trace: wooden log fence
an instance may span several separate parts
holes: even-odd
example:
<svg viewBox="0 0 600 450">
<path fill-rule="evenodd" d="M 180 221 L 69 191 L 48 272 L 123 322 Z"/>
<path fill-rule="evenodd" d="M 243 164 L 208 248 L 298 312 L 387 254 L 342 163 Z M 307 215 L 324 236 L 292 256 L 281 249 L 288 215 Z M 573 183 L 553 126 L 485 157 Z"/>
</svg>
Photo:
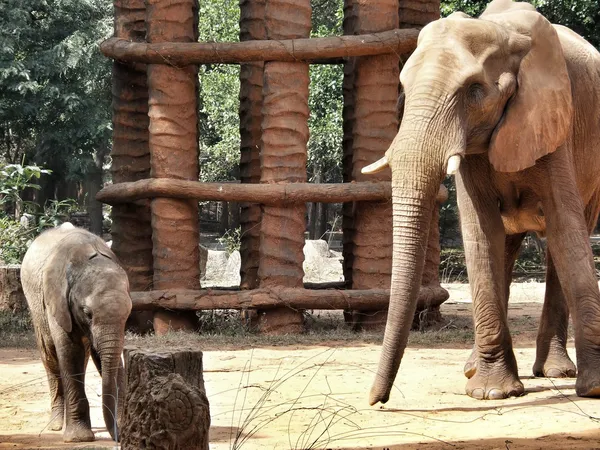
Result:
<svg viewBox="0 0 600 450">
<path fill-rule="evenodd" d="M 134 310 L 154 312 L 157 334 L 169 328 L 191 328 L 194 310 L 231 309 L 259 311 L 264 328 L 284 332 L 302 328 L 302 309 L 333 309 L 386 312 L 389 301 L 389 267 L 391 263 L 390 174 L 363 179 L 359 169 L 383 155 L 397 128 L 395 112 L 399 57 L 414 51 L 420 28 L 440 10 L 437 4 L 422 17 L 411 13 L 411 4 L 405 0 L 344 1 L 344 36 L 310 38 L 310 0 L 240 0 L 240 42 L 198 42 L 198 0 L 179 0 L 169 5 L 159 0 L 115 1 L 115 35 L 101 44 L 102 53 L 115 61 L 113 183 L 97 193 L 97 200 L 114 206 L 114 242 L 132 281 Z M 241 64 L 240 118 L 241 136 L 240 184 L 198 182 L 198 89 L 197 68 L 198 64 Z M 344 100 L 344 184 L 306 184 L 309 63 L 345 63 Z M 242 281 L 238 289 L 199 289 L 197 201 L 242 202 Z M 302 268 L 306 203 L 344 203 L 344 282 L 318 286 L 304 284 Z M 421 286 L 417 310 L 436 308 L 449 297 L 435 276 L 432 282 Z M 446 201 L 447 192 L 441 187 L 436 202 Z M 139 238 L 129 229 L 139 226 Z"/>
<path fill-rule="evenodd" d="M 264 310 L 285 307 L 297 310 L 315 309 L 322 310 L 334 310 L 347 309 L 358 310 L 373 309 L 384 310 L 388 308 L 390 291 L 386 289 L 346 290 L 340 289 L 314 290 L 301 288 L 274 287 L 231 291 L 215 289 L 191 290 L 158 290 L 142 292 L 132 292 L 131 296 L 134 310 L 154 310 L 158 309 L 179 310 L 202 310 L 231 309 L 235 310 L 252 309 Z M 433 307 L 438 306 L 448 298 L 448 292 L 440 286 L 427 286 L 420 289 L 418 300 L 418 304 Z"/>
<path fill-rule="evenodd" d="M 402 54 L 412 51 L 416 45 L 419 29 L 397 29 L 376 33 L 348 36 L 338 36 L 332 37 L 245 41 L 241 42 L 202 43 L 150 43 L 132 42 L 126 39 L 114 37 L 108 39 L 101 44 L 100 49 L 104 55 L 115 60 L 153 64 L 183 65 L 196 64 L 237 64 L 246 62 L 263 61 L 294 62 L 376 55 L 393 53 Z"/>
<path fill-rule="evenodd" d="M 357 201 L 378 201 L 391 199 L 391 186 L 389 182 L 364 182 L 329 184 L 289 183 L 256 184 L 206 183 L 186 180 L 170 179 L 151 179 L 108 185 L 99 192 L 96 197 L 101 202 L 113 205 L 151 198 L 168 198 L 191 199 L 206 201 L 227 201 L 257 203 L 265 205 L 278 205 L 313 202 L 330 203 L 337 203 Z M 440 204 L 447 199 L 447 192 L 442 185 L 436 199 Z"/>
</svg>

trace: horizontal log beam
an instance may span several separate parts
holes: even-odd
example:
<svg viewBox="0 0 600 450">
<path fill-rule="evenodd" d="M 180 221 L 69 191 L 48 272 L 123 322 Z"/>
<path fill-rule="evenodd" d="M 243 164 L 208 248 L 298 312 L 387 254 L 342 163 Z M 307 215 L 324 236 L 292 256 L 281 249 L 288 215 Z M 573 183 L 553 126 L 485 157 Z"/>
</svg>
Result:
<svg viewBox="0 0 600 450">
<path fill-rule="evenodd" d="M 189 199 L 203 201 L 225 201 L 258 203 L 266 205 L 283 205 L 312 202 L 331 203 L 340 203 L 356 201 L 371 201 L 386 200 L 391 198 L 391 186 L 389 182 L 363 182 L 328 184 L 296 183 L 259 184 L 219 183 L 205 183 L 193 181 L 161 178 L 156 178 L 108 185 L 96 194 L 96 199 L 101 202 L 113 205 L 123 203 L 129 203 L 137 200 L 149 198 L 170 198 Z M 446 201 L 441 188 L 437 200 L 439 202 Z"/>
<path fill-rule="evenodd" d="M 105 56 L 120 61 L 159 64 L 181 65 L 219 63 L 230 64 L 257 61 L 283 61 L 290 62 L 352 57 L 393 53 L 404 54 L 415 50 L 419 29 L 396 29 L 383 32 L 363 35 L 281 40 L 256 40 L 240 42 L 198 43 L 160 43 L 153 44 L 133 42 L 119 38 L 109 38 L 101 44 L 100 49 Z"/>
<path fill-rule="evenodd" d="M 293 309 L 362 310 L 379 310 L 387 308 L 389 301 L 389 289 L 357 290 L 311 290 L 299 288 L 282 288 L 274 287 L 242 291 L 200 290 L 179 290 L 136 292 L 131 293 L 134 310 L 153 310 L 160 308 L 175 310 L 254 309 L 262 310 L 283 307 L 288 307 Z M 440 287 L 421 287 L 418 302 L 420 307 L 431 306 L 438 306 L 448 298 L 448 292 Z"/>
<path fill-rule="evenodd" d="M 223 201 L 250 202 L 268 205 L 277 205 L 312 202 L 337 203 L 352 201 L 368 201 L 386 199 L 391 197 L 391 188 L 389 183 L 372 183 L 320 184 L 298 183 L 264 184 L 216 183 L 206 183 L 182 180 L 156 178 L 110 185 L 105 187 L 97 194 L 96 198 L 103 203 L 114 204 L 129 202 L 146 198 L 175 198 L 208 201 Z"/>
</svg>

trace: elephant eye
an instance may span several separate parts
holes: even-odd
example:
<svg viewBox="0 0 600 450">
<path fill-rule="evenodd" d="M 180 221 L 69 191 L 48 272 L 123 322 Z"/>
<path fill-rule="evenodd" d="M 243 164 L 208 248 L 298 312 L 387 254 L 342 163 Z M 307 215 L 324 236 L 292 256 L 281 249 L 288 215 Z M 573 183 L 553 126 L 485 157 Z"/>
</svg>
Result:
<svg viewBox="0 0 600 450">
<path fill-rule="evenodd" d="M 92 320 L 92 313 L 90 309 L 84 307 L 83 309 L 83 313 L 86 319 L 90 321 Z"/>
<path fill-rule="evenodd" d="M 467 98 L 469 102 L 474 103 L 479 103 L 484 99 L 485 95 L 485 89 L 483 85 L 479 83 L 472 83 L 468 88 L 466 92 Z"/>
</svg>

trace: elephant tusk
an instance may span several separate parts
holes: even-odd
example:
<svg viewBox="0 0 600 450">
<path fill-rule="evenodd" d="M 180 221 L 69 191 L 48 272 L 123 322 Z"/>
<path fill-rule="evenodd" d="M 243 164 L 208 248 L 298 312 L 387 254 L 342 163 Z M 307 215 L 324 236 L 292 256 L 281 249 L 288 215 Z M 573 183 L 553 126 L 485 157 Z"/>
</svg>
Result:
<svg viewBox="0 0 600 450">
<path fill-rule="evenodd" d="M 461 160 L 461 157 L 458 155 L 454 155 L 449 158 L 449 159 L 447 163 L 447 169 L 446 171 L 448 175 L 453 175 L 458 171 Z"/>
<path fill-rule="evenodd" d="M 387 156 L 384 156 L 384 157 L 373 163 L 369 165 L 364 167 L 361 169 L 361 173 L 366 174 L 374 174 L 379 172 L 385 169 L 389 165 L 388 162 Z"/>
</svg>

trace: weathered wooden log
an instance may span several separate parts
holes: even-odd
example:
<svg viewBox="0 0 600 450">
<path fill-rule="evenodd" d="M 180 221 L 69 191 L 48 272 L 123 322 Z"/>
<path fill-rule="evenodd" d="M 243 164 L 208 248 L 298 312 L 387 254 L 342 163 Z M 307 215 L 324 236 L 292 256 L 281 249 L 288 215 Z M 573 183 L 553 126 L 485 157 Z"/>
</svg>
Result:
<svg viewBox="0 0 600 450">
<path fill-rule="evenodd" d="M 386 170 L 376 175 L 367 175 L 360 173 L 363 167 L 382 158 L 396 135 L 398 127 L 396 104 L 398 96 L 399 62 L 399 53 L 390 53 L 359 58 L 355 60 L 353 79 L 353 118 L 351 131 L 352 155 L 350 180 L 355 181 L 369 181 L 390 182 L 391 172 Z M 392 205 L 388 200 L 377 202 L 357 202 L 353 207 L 354 214 L 351 231 L 352 239 L 352 265 L 351 272 L 352 288 L 357 289 L 384 288 L 390 286 L 392 267 Z M 398 0 L 353 1 L 352 8 L 346 11 L 356 34 L 375 33 L 398 28 Z M 368 308 L 355 314 L 355 328 L 381 327 L 386 322 L 386 314 L 373 308 Z"/>
<path fill-rule="evenodd" d="M 264 63 L 259 61 L 242 64 L 240 68 L 240 105 L 239 109 L 240 127 L 240 182 L 244 184 L 259 183 L 261 175 L 260 159 Z M 240 286 L 245 289 L 257 288 L 259 284 L 258 271 L 260 256 L 260 227 L 262 215 L 261 204 L 242 203 L 240 209 L 240 223 L 241 227 L 240 250 L 241 257 L 240 274 L 241 281 Z M 265 17 L 265 0 L 240 0 L 240 42 L 266 39 Z"/>
<path fill-rule="evenodd" d="M 150 177 L 150 155 L 148 145 L 148 103 L 147 66 L 143 64 L 124 63 L 117 61 L 113 62 L 112 102 L 113 146 L 111 152 L 111 175 L 114 183 L 132 182 Z M 111 210 L 112 224 L 111 228 L 112 242 L 112 249 L 119 259 L 128 276 L 131 289 L 135 291 L 148 289 L 152 286 L 153 268 L 151 216 L 150 202 L 147 198 L 137 202 L 115 205 Z M 113 0 L 114 10 L 114 36 L 131 41 L 145 42 L 146 29 L 144 0 Z M 127 321 L 127 328 L 139 333 L 151 331 L 152 315 L 147 313 L 133 313 Z"/>
<path fill-rule="evenodd" d="M 155 178 L 174 178 L 197 181 L 199 173 L 198 156 L 199 152 L 198 135 L 198 66 L 188 64 L 184 67 L 154 64 L 148 65 L 149 140 L 151 176 Z M 194 289 L 200 287 L 199 260 L 199 225 L 198 202 L 190 199 L 155 198 L 151 201 L 153 253 L 153 286 L 159 289 L 182 288 Z M 146 0 L 146 39 L 151 43 L 161 45 L 175 40 L 191 43 L 198 40 L 198 0 L 177 0 L 166 2 L 159 0 Z M 197 316 L 182 314 L 174 315 L 165 311 L 157 311 L 154 317 L 154 331 L 159 335 L 171 329 L 191 329 L 197 325 Z"/>
<path fill-rule="evenodd" d="M 309 136 L 308 120 L 309 116 L 309 64 L 301 61 L 284 62 L 278 61 L 269 61 L 264 63 L 260 161 L 261 165 L 260 183 L 270 185 L 276 183 L 307 183 L 307 147 Z M 306 203 L 285 206 L 263 205 L 260 232 L 260 256 L 258 272 L 259 286 L 265 288 L 280 286 L 299 288 L 303 286 L 304 234 L 306 228 Z M 265 0 L 265 25 L 267 38 L 274 40 L 308 38 L 311 30 L 311 0 Z M 302 331 L 304 317 L 301 311 L 296 311 L 286 308 L 275 310 L 258 311 L 258 327 L 261 332 L 275 334 Z"/>
<path fill-rule="evenodd" d="M 268 205 L 285 205 L 297 203 L 315 202 L 334 203 L 352 201 L 356 200 L 367 201 L 386 199 L 391 198 L 391 188 L 389 183 L 373 183 L 373 182 L 337 184 L 279 183 L 257 184 L 213 183 L 203 183 L 194 181 L 170 179 L 147 179 L 129 183 L 120 183 L 107 186 L 100 191 L 96 197 L 99 201 L 110 204 L 126 203 L 145 198 L 173 198 L 212 201 L 226 201 L 253 202 Z"/>
<path fill-rule="evenodd" d="M 208 289 L 200 290 L 170 290 L 139 292 L 131 292 L 134 310 L 153 310 L 159 308 L 178 310 L 251 309 L 271 309 L 283 307 L 294 309 L 326 309 L 330 310 L 349 309 L 386 309 L 389 302 L 389 289 L 353 290 L 311 290 L 300 288 L 271 287 L 251 290 L 229 291 Z M 448 297 L 448 292 L 440 287 L 428 287 L 421 287 L 418 301 L 419 305 L 433 306 L 443 303 Z"/>
<path fill-rule="evenodd" d="M 326 203 L 338 203 L 356 201 L 368 201 L 387 200 L 391 198 L 391 186 L 389 182 L 366 182 L 327 184 L 294 183 L 278 184 L 248 184 L 224 183 L 205 183 L 193 181 L 161 178 L 120 183 L 107 186 L 100 191 L 96 197 L 101 202 L 113 205 L 132 202 L 147 198 L 170 198 L 189 199 L 209 201 L 226 201 L 251 202 L 269 205 L 285 205 L 297 203 L 319 202 Z M 438 201 L 444 198 L 440 191 L 438 195 Z"/>
<path fill-rule="evenodd" d="M 0 311 L 20 312 L 27 309 L 27 305 L 20 281 L 20 265 L 0 265 Z"/>
<path fill-rule="evenodd" d="M 202 352 L 195 349 L 178 349 L 174 350 L 139 348 L 128 346 L 124 348 L 127 388 L 121 435 L 121 449 L 126 450 L 150 449 L 157 450 L 208 450 L 210 420 L 209 403 L 206 396 L 203 375 Z"/>
<path fill-rule="evenodd" d="M 100 49 L 104 55 L 115 60 L 153 64 L 181 65 L 218 63 L 229 64 L 257 61 L 295 62 L 312 60 L 385 54 L 402 54 L 415 50 L 419 29 L 395 29 L 389 31 L 352 36 L 338 36 L 318 38 L 259 40 L 240 42 L 203 43 L 171 42 L 144 44 L 114 37 L 108 39 L 101 44 Z"/>
</svg>

